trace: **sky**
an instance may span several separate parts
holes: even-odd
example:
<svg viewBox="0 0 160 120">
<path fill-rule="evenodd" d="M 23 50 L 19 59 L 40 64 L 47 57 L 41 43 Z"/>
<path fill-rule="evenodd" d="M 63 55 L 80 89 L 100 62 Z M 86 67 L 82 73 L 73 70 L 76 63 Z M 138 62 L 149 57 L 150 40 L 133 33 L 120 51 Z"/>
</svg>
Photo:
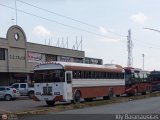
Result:
<svg viewBox="0 0 160 120">
<path fill-rule="evenodd" d="M 76 43 L 79 44 L 82 37 L 82 50 L 85 51 L 85 56 L 87 57 L 98 58 L 103 59 L 103 64 L 118 64 L 123 66 L 123 67 L 127 66 L 127 60 L 128 56 L 127 47 L 127 40 L 128 30 L 131 29 L 131 37 L 133 45 L 132 55 L 133 59 L 133 67 L 139 68 L 143 68 L 143 59 L 142 54 L 144 54 L 144 70 L 160 70 L 160 33 L 152 30 L 144 29 L 145 28 L 150 28 L 160 30 L 160 13 L 159 15 L 160 7 L 160 0 L 26 0 L 16 0 L 17 12 L 17 21 L 16 19 L 15 0 L 0 0 L 0 37 L 5 38 L 7 31 L 9 27 L 16 24 L 20 26 L 24 31 L 27 37 L 27 41 L 40 44 L 45 44 L 53 46 L 58 46 L 58 38 L 59 40 L 59 47 L 66 47 L 65 45 L 68 37 L 68 47 L 71 49 L 75 49 Z M 81 50 L 80 45 L 77 49 Z"/>
</svg>

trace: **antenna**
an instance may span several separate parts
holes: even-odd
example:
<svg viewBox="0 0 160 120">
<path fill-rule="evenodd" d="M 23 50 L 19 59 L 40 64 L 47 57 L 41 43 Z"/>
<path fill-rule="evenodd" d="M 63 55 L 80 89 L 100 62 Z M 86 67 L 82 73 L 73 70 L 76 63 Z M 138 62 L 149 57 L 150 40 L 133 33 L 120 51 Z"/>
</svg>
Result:
<svg viewBox="0 0 160 120">
<path fill-rule="evenodd" d="M 52 37 L 50 37 L 50 46 L 52 46 Z"/>
<path fill-rule="evenodd" d="M 48 45 L 50 45 L 50 37 L 48 40 Z"/>
<path fill-rule="evenodd" d="M 46 44 L 46 38 L 45 40 L 45 46 Z"/>
<path fill-rule="evenodd" d="M 61 47 L 64 48 L 64 41 L 62 36 L 62 38 Z"/>
<path fill-rule="evenodd" d="M 67 40 L 66 45 L 67 43 L 67 49 L 68 47 L 68 37 L 67 35 Z"/>
<path fill-rule="evenodd" d="M 59 37 L 58 40 L 56 44 L 57 47 L 59 47 Z"/>
<path fill-rule="evenodd" d="M 81 41 L 80 41 L 78 46 L 77 47 L 77 51 L 79 48 L 81 44 L 81 52 L 82 50 L 82 35 L 81 37 Z"/>
<path fill-rule="evenodd" d="M 77 50 L 79 50 L 79 47 L 81 47 L 80 49 L 82 50 L 82 35 L 81 38 L 80 42 L 78 42 L 78 37 L 76 35 L 76 41 L 72 48 L 72 49 Z"/>
<path fill-rule="evenodd" d="M 76 42 L 75 46 L 76 44 L 75 48 L 76 46 L 76 50 L 78 50 L 78 40 L 77 42 L 78 39 L 76 35 Z"/>
<path fill-rule="evenodd" d="M 17 0 L 15 0 L 15 5 L 16 17 L 16 26 L 17 24 Z"/>
<path fill-rule="evenodd" d="M 82 50 L 82 34 L 81 36 L 81 52 Z"/>
<path fill-rule="evenodd" d="M 67 40 L 65 44 L 64 43 L 64 48 L 67 48 L 68 50 L 68 37 L 67 35 Z"/>
</svg>

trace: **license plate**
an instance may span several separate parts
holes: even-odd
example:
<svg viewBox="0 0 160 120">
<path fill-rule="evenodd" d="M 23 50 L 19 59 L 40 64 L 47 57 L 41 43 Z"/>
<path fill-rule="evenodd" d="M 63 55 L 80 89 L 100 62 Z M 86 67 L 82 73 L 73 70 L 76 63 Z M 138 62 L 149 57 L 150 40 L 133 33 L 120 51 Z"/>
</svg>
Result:
<svg viewBox="0 0 160 120">
<path fill-rule="evenodd" d="M 48 100 L 48 98 L 44 98 L 44 100 Z"/>
</svg>

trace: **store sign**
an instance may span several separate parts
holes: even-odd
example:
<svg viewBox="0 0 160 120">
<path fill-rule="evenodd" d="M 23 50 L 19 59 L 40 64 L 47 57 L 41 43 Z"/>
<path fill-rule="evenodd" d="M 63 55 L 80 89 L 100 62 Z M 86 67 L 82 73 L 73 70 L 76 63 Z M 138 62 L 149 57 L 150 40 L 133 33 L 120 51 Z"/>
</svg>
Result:
<svg viewBox="0 0 160 120">
<path fill-rule="evenodd" d="M 9 58 L 15 60 L 25 60 L 25 56 L 12 55 L 10 55 Z"/>
<path fill-rule="evenodd" d="M 96 64 L 98 64 L 98 60 L 96 59 L 91 59 L 91 63 Z"/>
<path fill-rule="evenodd" d="M 42 54 L 34 52 L 27 52 L 27 56 L 28 62 L 42 62 Z"/>
<path fill-rule="evenodd" d="M 71 58 L 69 57 L 61 56 L 60 59 L 60 61 L 67 62 L 71 62 Z"/>
</svg>

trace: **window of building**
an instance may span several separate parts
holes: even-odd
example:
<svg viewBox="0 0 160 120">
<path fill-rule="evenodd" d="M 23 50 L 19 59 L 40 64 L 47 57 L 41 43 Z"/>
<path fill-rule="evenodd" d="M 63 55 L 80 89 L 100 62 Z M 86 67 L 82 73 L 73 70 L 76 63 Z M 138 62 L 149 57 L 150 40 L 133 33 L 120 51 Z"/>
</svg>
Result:
<svg viewBox="0 0 160 120">
<path fill-rule="evenodd" d="M 5 49 L 4 48 L 0 48 L 0 60 L 5 60 Z"/>
<path fill-rule="evenodd" d="M 57 56 L 55 55 L 46 54 L 45 57 L 45 61 L 48 62 L 53 61 L 57 61 Z"/>
</svg>

